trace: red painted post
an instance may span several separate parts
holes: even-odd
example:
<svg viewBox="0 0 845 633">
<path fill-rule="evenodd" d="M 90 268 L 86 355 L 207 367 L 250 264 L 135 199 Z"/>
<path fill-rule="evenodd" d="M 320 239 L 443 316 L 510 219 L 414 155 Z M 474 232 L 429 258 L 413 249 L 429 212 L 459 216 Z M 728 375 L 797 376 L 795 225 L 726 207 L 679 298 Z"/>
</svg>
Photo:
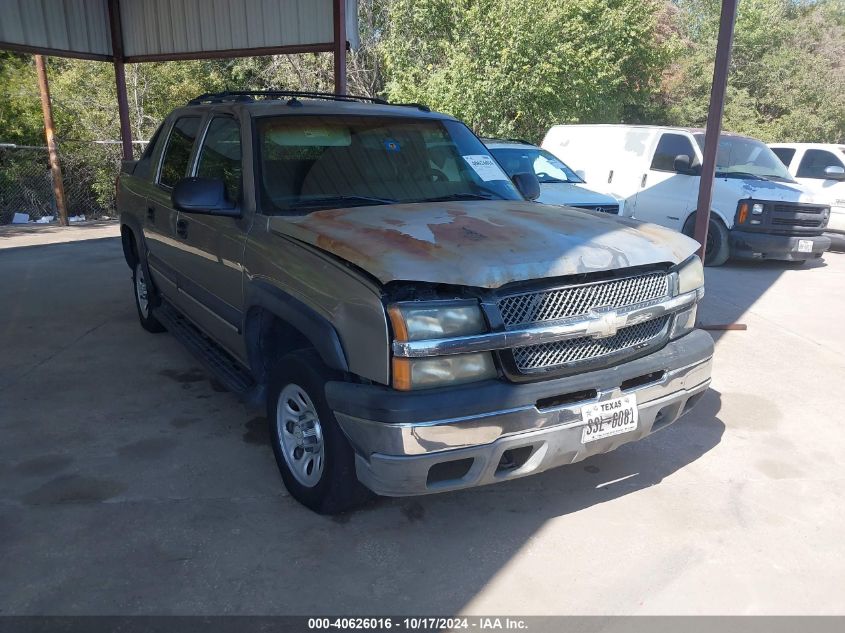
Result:
<svg viewBox="0 0 845 633">
<path fill-rule="evenodd" d="M 347 94 L 347 79 L 346 64 L 347 42 L 346 19 L 346 4 L 345 0 L 334 0 L 334 73 L 335 93 L 344 95 Z"/>
<path fill-rule="evenodd" d="M 131 128 L 129 119 L 128 100 L 126 90 L 122 28 L 120 16 L 119 0 L 108 0 L 108 6 L 110 25 L 113 61 L 115 76 L 123 155 L 123 160 L 133 160 L 133 156 Z"/>
<path fill-rule="evenodd" d="M 721 128 L 736 14 L 737 8 L 737 0 L 722 0 L 720 23 L 710 101 L 706 129 L 695 226 L 694 237 L 701 245 L 698 253 L 703 261 L 706 253 L 706 245 L 715 173 L 717 151 Z"/>
<path fill-rule="evenodd" d="M 35 54 L 35 61 L 45 129 L 45 134 L 48 151 L 49 164 L 51 169 L 53 189 L 58 215 L 59 223 L 63 226 L 68 226 L 67 210 L 62 173 L 55 140 L 54 125 L 45 58 L 41 55 Z"/>
</svg>

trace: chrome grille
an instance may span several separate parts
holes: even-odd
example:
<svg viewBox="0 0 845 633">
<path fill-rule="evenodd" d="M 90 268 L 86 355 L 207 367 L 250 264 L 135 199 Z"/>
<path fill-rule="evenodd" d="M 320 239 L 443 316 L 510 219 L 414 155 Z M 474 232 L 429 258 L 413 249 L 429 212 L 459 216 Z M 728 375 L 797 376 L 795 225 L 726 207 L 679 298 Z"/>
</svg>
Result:
<svg viewBox="0 0 845 633">
<path fill-rule="evenodd" d="M 546 370 L 570 363 L 598 359 L 626 350 L 632 351 L 636 348 L 661 339 L 670 317 L 664 316 L 659 318 L 620 329 L 614 336 L 602 339 L 596 339 L 585 337 L 544 344 L 513 348 L 512 352 L 517 369 L 523 373 Z"/>
<path fill-rule="evenodd" d="M 577 208 L 589 210 L 611 214 L 618 215 L 619 211 L 619 205 L 609 204 L 602 205 L 590 204 L 574 204 L 572 205 L 567 205 Z"/>
<path fill-rule="evenodd" d="M 550 290 L 506 296 L 499 300 L 498 305 L 505 327 L 509 329 L 535 323 L 553 321 L 587 314 L 593 309 L 603 307 L 618 308 L 633 305 L 668 296 L 669 292 L 667 273 L 657 272 L 637 276 L 566 287 Z"/>
</svg>

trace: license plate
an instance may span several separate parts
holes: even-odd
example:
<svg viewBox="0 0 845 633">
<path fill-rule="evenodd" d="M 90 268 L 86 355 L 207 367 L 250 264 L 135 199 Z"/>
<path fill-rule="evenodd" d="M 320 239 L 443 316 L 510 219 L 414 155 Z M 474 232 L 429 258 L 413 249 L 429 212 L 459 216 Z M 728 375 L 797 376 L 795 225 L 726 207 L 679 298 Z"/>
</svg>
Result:
<svg viewBox="0 0 845 633">
<path fill-rule="evenodd" d="M 630 394 L 621 397 L 585 406 L 581 411 L 583 421 L 585 425 L 582 431 L 582 444 L 619 434 L 628 432 L 636 429 L 638 421 L 638 410 L 636 404 L 636 398 L 634 394 Z"/>
<path fill-rule="evenodd" d="M 798 242 L 797 251 L 799 252 L 808 253 L 812 252 L 813 242 L 810 240 L 799 240 Z"/>
</svg>

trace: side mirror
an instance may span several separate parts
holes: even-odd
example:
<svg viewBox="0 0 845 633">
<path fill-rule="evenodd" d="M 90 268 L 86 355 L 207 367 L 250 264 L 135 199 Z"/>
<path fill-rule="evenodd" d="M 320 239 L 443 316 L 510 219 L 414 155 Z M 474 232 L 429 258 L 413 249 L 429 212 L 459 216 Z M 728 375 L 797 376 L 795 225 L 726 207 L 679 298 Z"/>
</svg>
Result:
<svg viewBox="0 0 845 633">
<path fill-rule="evenodd" d="M 518 191 L 528 200 L 536 200 L 540 195 L 540 184 L 536 175 L 532 173 L 517 173 L 512 176 L 512 180 Z"/>
<path fill-rule="evenodd" d="M 824 169 L 825 178 L 830 180 L 845 181 L 845 168 L 838 166 L 829 166 Z"/>
<path fill-rule="evenodd" d="M 175 186 L 171 194 L 171 200 L 173 205 L 177 210 L 189 213 L 237 217 L 241 215 L 240 209 L 226 199 L 225 185 L 223 181 L 219 179 L 191 177 L 180 180 Z"/>
<path fill-rule="evenodd" d="M 696 171 L 692 165 L 692 161 L 689 155 L 681 154 L 675 156 L 673 163 L 673 170 L 678 173 L 688 175 L 693 175 Z"/>
</svg>

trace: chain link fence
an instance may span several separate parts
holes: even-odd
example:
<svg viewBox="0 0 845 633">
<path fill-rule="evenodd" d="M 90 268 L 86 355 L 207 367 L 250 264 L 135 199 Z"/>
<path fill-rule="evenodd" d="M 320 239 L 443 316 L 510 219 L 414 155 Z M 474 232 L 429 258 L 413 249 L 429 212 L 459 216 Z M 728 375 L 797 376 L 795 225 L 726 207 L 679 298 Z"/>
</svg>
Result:
<svg viewBox="0 0 845 633">
<path fill-rule="evenodd" d="M 103 219 L 115 216 L 115 181 L 119 171 L 122 154 L 120 143 L 115 141 L 96 142 L 64 141 L 57 144 L 62 171 L 68 217 L 78 219 Z M 0 143 L 0 225 L 15 222 L 43 222 L 56 221 L 58 217 L 46 147 L 25 146 Z M 136 145 L 136 150 L 143 149 L 143 145 Z"/>
</svg>

